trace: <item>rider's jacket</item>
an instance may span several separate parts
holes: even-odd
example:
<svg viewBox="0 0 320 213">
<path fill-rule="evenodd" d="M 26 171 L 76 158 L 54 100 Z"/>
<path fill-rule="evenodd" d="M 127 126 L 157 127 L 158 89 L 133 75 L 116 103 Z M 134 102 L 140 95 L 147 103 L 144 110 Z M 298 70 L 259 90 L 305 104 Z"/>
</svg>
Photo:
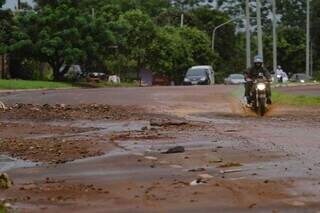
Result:
<svg viewBox="0 0 320 213">
<path fill-rule="evenodd" d="M 244 74 L 246 79 L 249 78 L 253 80 L 257 79 L 259 77 L 259 73 L 263 73 L 263 75 L 268 79 L 266 80 L 271 80 L 272 77 L 271 76 L 270 72 L 264 67 L 263 66 L 259 67 L 254 66 L 250 68 L 245 71 Z"/>
</svg>

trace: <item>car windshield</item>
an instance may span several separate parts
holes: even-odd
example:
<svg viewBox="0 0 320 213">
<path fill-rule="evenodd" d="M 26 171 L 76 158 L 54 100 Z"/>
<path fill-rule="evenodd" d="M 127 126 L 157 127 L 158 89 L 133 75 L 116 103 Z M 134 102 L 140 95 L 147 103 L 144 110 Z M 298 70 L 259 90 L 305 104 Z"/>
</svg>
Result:
<svg viewBox="0 0 320 213">
<path fill-rule="evenodd" d="M 240 74 L 234 74 L 230 75 L 230 78 L 233 79 L 241 80 L 244 79 L 244 76 Z"/>
<path fill-rule="evenodd" d="M 186 76 L 206 76 L 206 70 L 204 69 L 191 69 L 187 72 Z"/>
</svg>

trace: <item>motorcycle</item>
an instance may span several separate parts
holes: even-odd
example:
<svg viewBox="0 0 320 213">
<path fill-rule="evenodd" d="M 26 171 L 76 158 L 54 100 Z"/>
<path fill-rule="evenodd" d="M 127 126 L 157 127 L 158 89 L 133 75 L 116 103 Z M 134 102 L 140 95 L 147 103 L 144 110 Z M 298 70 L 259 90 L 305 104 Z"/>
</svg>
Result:
<svg viewBox="0 0 320 213">
<path fill-rule="evenodd" d="M 250 93 L 251 101 L 251 109 L 261 116 L 264 116 L 267 111 L 268 104 L 267 103 L 267 83 L 268 83 L 266 79 L 262 73 L 259 73 L 258 77 L 257 79 L 253 81 L 251 79 L 247 80 L 252 82 L 250 83 L 253 83 L 253 87 L 252 85 Z"/>
</svg>

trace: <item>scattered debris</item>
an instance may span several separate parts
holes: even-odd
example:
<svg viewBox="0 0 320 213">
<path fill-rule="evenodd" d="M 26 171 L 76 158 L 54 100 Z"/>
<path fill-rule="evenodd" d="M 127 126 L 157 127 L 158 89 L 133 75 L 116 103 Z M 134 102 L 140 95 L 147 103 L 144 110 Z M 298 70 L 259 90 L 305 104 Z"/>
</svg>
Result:
<svg viewBox="0 0 320 213">
<path fill-rule="evenodd" d="M 157 157 L 149 156 L 145 156 L 144 158 L 148 160 L 150 160 L 155 161 L 159 159 Z"/>
<path fill-rule="evenodd" d="M 157 119 L 154 119 L 150 120 L 150 125 L 153 126 L 159 127 L 168 126 L 183 126 L 189 124 L 185 121 L 177 120 L 165 120 Z"/>
<path fill-rule="evenodd" d="M 4 110 L 4 112 L 7 108 L 4 103 L 0 101 L 0 109 Z"/>
<path fill-rule="evenodd" d="M 201 174 L 198 176 L 204 180 L 208 180 L 213 178 L 214 177 L 208 174 Z"/>
<path fill-rule="evenodd" d="M 251 209 L 257 206 L 257 204 L 255 203 L 252 204 L 247 207 Z"/>
<path fill-rule="evenodd" d="M 199 178 L 195 180 L 191 182 L 190 181 L 190 186 L 195 186 L 207 183 L 207 181 L 201 178 Z"/>
<path fill-rule="evenodd" d="M 287 201 L 288 204 L 292 206 L 299 207 L 305 206 L 306 204 L 304 202 L 300 201 Z"/>
<path fill-rule="evenodd" d="M 0 173 L 0 189 L 8 189 L 13 186 L 13 182 L 6 173 L 2 173 L 1 175 Z"/>
<path fill-rule="evenodd" d="M 223 159 L 221 158 L 214 157 L 210 157 L 208 160 L 209 163 L 219 163 L 223 162 Z"/>
<path fill-rule="evenodd" d="M 242 169 L 235 169 L 233 170 L 220 170 L 220 172 L 221 174 L 234 173 L 245 171 Z"/>
<path fill-rule="evenodd" d="M 208 174 L 202 174 L 198 176 L 200 177 L 195 180 L 191 182 L 190 181 L 190 186 L 195 186 L 207 183 L 208 181 L 209 180 L 213 178 L 214 177 Z"/>
<path fill-rule="evenodd" d="M 225 131 L 225 132 L 230 133 L 239 131 L 235 129 L 230 129 Z"/>
<path fill-rule="evenodd" d="M 182 166 L 178 165 L 170 165 L 171 168 L 179 169 L 184 168 Z"/>
<path fill-rule="evenodd" d="M 202 172 L 207 170 L 204 168 L 196 168 L 194 169 L 189 169 L 188 172 Z"/>
<path fill-rule="evenodd" d="M 219 168 L 225 168 L 234 167 L 238 167 L 242 166 L 242 164 L 235 162 L 229 162 L 225 164 L 219 166 Z"/>
<path fill-rule="evenodd" d="M 165 152 L 162 153 L 164 154 L 171 154 L 180 153 L 184 153 L 185 152 L 185 148 L 182 146 L 177 146 L 169 149 Z"/>
</svg>

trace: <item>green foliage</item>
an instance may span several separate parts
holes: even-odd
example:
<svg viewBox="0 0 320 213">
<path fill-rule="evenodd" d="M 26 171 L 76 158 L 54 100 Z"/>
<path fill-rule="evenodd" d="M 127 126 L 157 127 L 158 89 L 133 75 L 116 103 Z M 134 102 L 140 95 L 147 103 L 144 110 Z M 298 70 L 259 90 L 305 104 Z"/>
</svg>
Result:
<svg viewBox="0 0 320 213">
<path fill-rule="evenodd" d="M 6 1 L 7 0 L 0 0 L 0 7 L 1 9 L 2 5 L 4 5 Z"/>
<path fill-rule="evenodd" d="M 45 89 L 64 88 L 69 88 L 74 86 L 72 84 L 56 82 L 40 81 L 35 81 L 17 80 L 0 80 L 0 89 Z"/>
<path fill-rule="evenodd" d="M 50 64 L 53 70 L 53 75 L 55 80 L 61 80 L 68 70 L 70 64 L 80 64 L 87 68 L 95 64 L 103 63 L 103 56 L 107 54 L 109 46 L 114 42 L 113 34 L 108 30 L 107 25 L 102 18 L 93 19 L 81 15 L 80 11 L 71 6 L 76 3 L 66 0 L 61 0 L 58 5 L 52 4 L 48 4 L 36 13 L 34 12 L 27 12 L 18 16 L 19 26 L 13 37 L 14 41 L 11 48 L 15 55 L 22 55 L 26 57 L 29 55 L 38 60 Z M 64 64 L 65 69 L 61 70 Z"/>
<path fill-rule="evenodd" d="M 313 96 L 289 95 L 282 93 L 277 92 L 273 92 L 273 101 L 276 103 L 284 104 L 302 106 L 319 106 L 320 104 L 320 97 Z"/>
<path fill-rule="evenodd" d="M 72 64 L 79 64 L 84 72 L 99 71 L 119 75 L 123 78 L 138 78 L 138 74 L 141 69 L 149 69 L 156 73 L 165 74 L 177 82 L 181 81 L 183 75 L 190 66 L 200 64 L 208 64 L 213 66 L 217 73 L 217 79 L 221 80 L 231 73 L 238 73 L 245 69 L 245 35 L 237 26 L 243 27 L 242 21 L 225 25 L 216 32 L 214 55 L 210 49 L 212 32 L 215 27 L 235 17 L 241 17 L 244 13 L 244 1 L 236 0 L 217 0 L 217 9 L 206 7 L 192 7 L 199 4 L 202 0 L 176 0 L 173 6 L 169 0 L 37 0 L 38 5 L 35 11 L 29 10 L 13 14 L 8 11 L 0 10 L 0 54 L 7 53 L 11 54 L 11 73 L 15 77 L 31 79 L 38 78 L 40 64 L 49 64 L 53 71 L 53 79 L 62 80 Z M 278 38 L 279 62 L 287 72 L 304 72 L 305 66 L 305 35 L 304 31 L 305 21 L 305 0 L 277 0 L 278 13 L 282 15 L 278 29 L 279 33 Z M 320 1 L 312 1 L 312 24 L 314 63 L 315 70 L 320 70 L 320 39 L 319 35 L 320 13 Z M 272 63 L 272 42 L 270 14 L 271 3 L 267 0 L 262 0 L 263 12 L 265 58 L 268 68 Z M 256 53 L 256 37 L 253 33 L 252 54 Z M 251 15 L 255 16 L 255 4 L 251 1 Z M 184 13 L 184 27 L 180 28 L 181 13 Z M 256 20 L 252 20 L 253 26 Z M 5 2 L 0 0 L 0 4 Z"/>
<path fill-rule="evenodd" d="M 182 28 L 166 27 L 158 29 L 156 37 L 151 46 L 150 51 L 149 62 L 153 71 L 164 74 L 168 76 L 177 83 L 181 83 L 187 69 L 191 66 L 199 64 L 212 64 L 212 53 L 210 47 L 210 42 L 207 36 L 204 32 L 200 31 L 195 28 L 190 28 L 186 27 Z"/>
</svg>

